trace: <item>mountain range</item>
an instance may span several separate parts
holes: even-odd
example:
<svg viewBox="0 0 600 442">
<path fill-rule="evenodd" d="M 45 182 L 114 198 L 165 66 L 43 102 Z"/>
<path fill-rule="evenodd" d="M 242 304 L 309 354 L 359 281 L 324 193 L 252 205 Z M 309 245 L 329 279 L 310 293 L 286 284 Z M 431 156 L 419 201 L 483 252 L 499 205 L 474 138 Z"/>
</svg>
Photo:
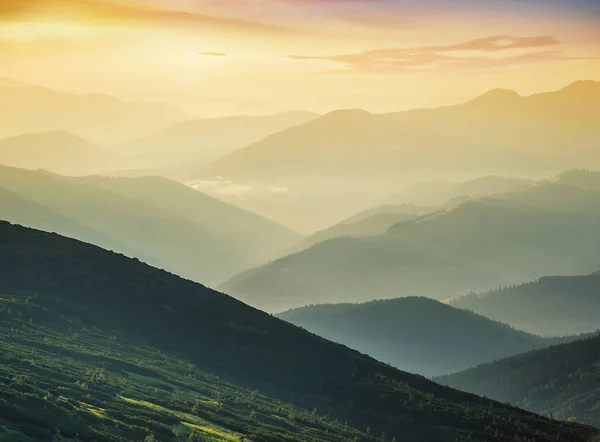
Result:
<svg viewBox="0 0 600 442">
<path fill-rule="evenodd" d="M 217 118 L 197 119 L 182 122 L 148 135 L 110 147 L 114 152 L 132 157 L 132 163 L 143 170 L 138 171 L 142 175 L 144 169 L 151 168 L 151 172 L 184 181 L 194 177 L 194 171 L 203 166 L 211 163 L 239 149 L 259 141 L 268 136 L 294 126 L 301 125 L 319 116 L 309 112 L 289 112 L 275 115 L 257 116 L 237 116 Z"/>
<path fill-rule="evenodd" d="M 580 81 L 557 91 L 523 97 L 512 91 L 494 90 L 463 104 L 433 109 L 425 109 L 378 115 L 359 110 L 334 111 L 306 124 L 283 131 L 225 157 L 197 174 L 204 176 L 223 176 L 232 180 L 301 177 L 357 178 L 396 175 L 403 172 L 412 173 L 459 172 L 463 173 L 505 171 L 545 171 L 576 167 L 585 159 L 586 164 L 600 166 L 596 141 L 600 133 L 600 82 Z"/>
<path fill-rule="evenodd" d="M 190 119 L 190 115 L 176 108 L 162 103 L 148 102 L 126 102 L 108 95 L 98 94 L 78 95 L 35 86 L 13 86 L 0 86 L 0 103 L 11 103 L 0 111 L 0 138 L 4 138 L 27 133 L 54 131 L 60 130 L 70 132 L 88 140 L 93 144 L 106 145 L 123 141 L 147 134 L 151 130 L 157 130 Z"/>
<path fill-rule="evenodd" d="M 471 291 L 480 292 L 500 286 L 525 282 L 550 274 L 575 275 L 595 271 L 600 261 L 600 192 L 549 181 L 542 181 L 516 191 L 475 199 L 394 225 L 383 235 L 366 238 L 336 238 L 238 275 L 221 285 L 221 289 L 257 307 L 275 312 L 314 303 L 361 302 L 374 298 L 392 298 L 406 296 L 424 296 L 441 299 L 457 296 Z"/>
<path fill-rule="evenodd" d="M 361 238 L 375 236 L 383 234 L 393 225 L 400 222 L 412 219 L 422 214 L 436 209 L 432 207 L 422 207 L 406 204 L 400 205 L 385 205 L 365 210 L 344 220 L 330 227 L 316 232 L 306 237 L 295 247 L 289 252 L 298 252 L 309 248 L 317 244 L 334 238 L 347 237 Z"/>
<path fill-rule="evenodd" d="M 366 208 L 383 204 L 412 203 L 419 205 L 438 205 L 450 198 L 445 194 L 429 200 L 387 199 L 415 182 L 443 181 L 451 184 L 480 175 L 518 176 L 538 178 L 551 175 L 565 169 L 583 167 L 600 168 L 600 156 L 596 141 L 600 136 L 600 82 L 580 81 L 560 90 L 523 97 L 511 91 L 494 90 L 465 103 L 434 109 L 422 109 L 384 114 L 374 114 L 361 110 L 337 110 L 306 123 L 269 136 L 195 171 L 188 181 L 224 181 L 238 187 L 275 186 L 288 189 L 285 199 L 278 194 L 245 194 L 234 201 L 240 205 L 305 233 L 324 229 Z M 314 201 L 319 201 L 320 210 L 314 211 Z M 482 188 L 492 183 L 480 183 Z"/>
<path fill-rule="evenodd" d="M 11 203 L 0 206 L 0 218 L 29 226 L 53 231 L 124 253 L 193 279 L 214 284 L 238 272 L 261 263 L 297 243 L 302 237 L 296 233 L 259 216 L 207 196 L 184 185 L 157 176 L 136 179 L 95 177 L 66 177 L 43 171 L 31 171 L 0 166 L 0 189 L 6 193 Z"/>
<path fill-rule="evenodd" d="M 335 342 L 341 343 L 408 372 L 417 373 L 430 377 L 456 372 L 484 363 L 547 346 L 557 341 L 529 334 L 464 310 L 456 309 L 431 299 L 407 297 L 390 300 L 372 301 L 361 304 L 346 304 L 316 305 L 283 312 L 278 317 Z"/>
<path fill-rule="evenodd" d="M 440 205 L 446 202 L 462 198 L 487 196 L 512 191 L 533 183 L 533 180 L 490 175 L 459 182 L 436 181 L 415 183 L 390 196 L 383 201 L 388 204 L 421 204 Z"/>
<path fill-rule="evenodd" d="M 449 301 L 450 305 L 470 310 L 490 318 L 510 324 L 519 329 L 546 336 L 588 333 L 600 329 L 599 317 L 600 313 L 600 272 L 582 276 L 551 276 L 543 277 L 536 281 L 510 287 L 498 289 L 482 294 L 472 294 L 459 297 Z"/>
<path fill-rule="evenodd" d="M 53 131 L 40 133 L 29 133 L 0 140 L 0 164 L 8 166 L 30 169 L 44 169 L 61 175 L 84 175 L 112 169 L 119 166 L 124 159 L 119 155 L 99 147 L 93 145 L 84 139 L 63 131 Z"/>
<path fill-rule="evenodd" d="M 452 440 L 497 441 L 521 440 L 586 442 L 599 435 L 596 429 L 571 423 L 560 423 L 496 402 L 452 389 L 395 369 L 341 345 L 337 345 L 205 287 L 115 253 L 57 235 L 0 222 L 0 271 L 1 357 L 0 372 L 2 436 L 14 440 L 61 438 L 95 440 L 216 440 L 297 441 L 390 440 L 444 442 Z"/>
</svg>

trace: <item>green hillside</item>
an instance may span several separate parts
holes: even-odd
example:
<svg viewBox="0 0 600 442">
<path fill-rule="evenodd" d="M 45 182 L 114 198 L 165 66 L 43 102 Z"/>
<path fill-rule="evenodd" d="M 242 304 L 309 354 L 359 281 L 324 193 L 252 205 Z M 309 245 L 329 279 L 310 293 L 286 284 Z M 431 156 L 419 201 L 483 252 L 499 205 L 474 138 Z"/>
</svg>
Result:
<svg viewBox="0 0 600 442">
<path fill-rule="evenodd" d="M 493 363 L 484 365 L 459 373 L 436 379 L 440 383 L 475 393 L 559 419 L 585 423 L 600 427 L 600 409 L 598 405 L 600 398 L 600 336 L 595 336 L 571 343 L 559 345 L 509 358 Z"/>
<path fill-rule="evenodd" d="M 424 378 L 401 372 L 340 345 L 336 345 L 200 285 L 117 254 L 67 238 L 4 223 L 0 223 L 0 326 L 2 330 L 0 376 L 0 435 L 5 440 L 147 440 L 344 441 L 402 440 L 407 441 L 587 441 L 598 434 L 592 428 L 556 422 L 499 403 L 436 385 Z"/>
</svg>

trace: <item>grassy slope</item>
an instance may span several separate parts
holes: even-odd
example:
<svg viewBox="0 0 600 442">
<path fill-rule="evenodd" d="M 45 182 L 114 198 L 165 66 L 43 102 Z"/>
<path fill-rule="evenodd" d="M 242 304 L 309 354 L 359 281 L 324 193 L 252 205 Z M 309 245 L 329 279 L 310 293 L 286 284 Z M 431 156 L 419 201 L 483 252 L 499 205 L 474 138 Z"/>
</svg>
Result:
<svg viewBox="0 0 600 442">
<path fill-rule="evenodd" d="M 590 428 L 557 423 L 504 405 L 436 385 L 420 377 L 403 373 L 344 347 L 329 342 L 207 288 L 108 251 L 59 236 L 0 223 L 0 275 L 2 344 L 2 428 L 23 433 L 45 435 L 58 431 L 73 438 L 78 431 L 87 440 L 135 440 L 152 431 L 160 440 L 176 440 L 176 431 L 198 430 L 244 436 L 251 440 L 373 440 L 366 432 L 379 436 L 382 431 L 403 441 L 496 440 L 583 441 L 595 434 Z M 258 389 L 261 394 L 252 394 L 243 388 Z M 318 417 L 304 411 L 316 408 Z"/>
</svg>

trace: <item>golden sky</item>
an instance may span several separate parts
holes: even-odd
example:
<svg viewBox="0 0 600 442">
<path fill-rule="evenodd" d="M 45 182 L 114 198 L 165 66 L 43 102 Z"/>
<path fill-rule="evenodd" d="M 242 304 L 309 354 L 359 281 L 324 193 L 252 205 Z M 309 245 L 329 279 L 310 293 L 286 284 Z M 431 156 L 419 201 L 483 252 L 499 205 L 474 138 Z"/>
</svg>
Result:
<svg viewBox="0 0 600 442">
<path fill-rule="evenodd" d="M 556 89 L 578 79 L 600 79 L 600 3 L 596 0 L 163 0 L 0 0 L 0 76 L 72 92 L 104 92 L 128 99 L 168 101 L 200 115 L 267 113 L 293 109 L 309 109 L 323 112 L 333 108 L 362 107 L 376 112 L 455 103 L 496 87 L 513 89 L 523 94 Z"/>
</svg>

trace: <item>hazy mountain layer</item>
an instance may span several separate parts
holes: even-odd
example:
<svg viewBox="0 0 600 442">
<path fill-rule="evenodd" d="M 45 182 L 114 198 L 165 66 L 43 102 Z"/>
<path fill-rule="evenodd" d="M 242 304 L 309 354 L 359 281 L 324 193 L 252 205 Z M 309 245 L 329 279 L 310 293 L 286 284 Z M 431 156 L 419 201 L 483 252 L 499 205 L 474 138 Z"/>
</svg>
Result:
<svg viewBox="0 0 600 442">
<path fill-rule="evenodd" d="M 463 308 L 512 325 L 517 328 L 546 336 L 588 333 L 600 329 L 600 272 L 584 276 L 565 276 L 543 277 L 537 281 L 480 294 L 472 294 L 451 300 L 450 304 L 459 308 Z"/>
<path fill-rule="evenodd" d="M 554 422 L 502 404 L 440 386 L 421 377 L 401 372 L 345 347 L 327 341 L 209 289 L 125 257 L 64 237 L 0 223 L 0 297 L 2 336 L 12 338 L 0 340 L 4 362 L 0 367 L 2 435 L 24 441 L 24 434 L 34 438 L 65 437 L 124 441 L 152 436 L 156 440 L 178 440 L 185 436 L 193 440 L 338 441 L 353 439 L 372 441 L 387 438 L 412 442 L 427 440 L 434 442 L 461 439 L 484 441 L 539 440 L 588 441 L 598 433 L 589 427 Z"/>
<path fill-rule="evenodd" d="M 508 326 L 466 311 L 462 311 L 427 298 L 400 298 L 392 300 L 373 301 L 362 304 L 341 304 L 309 306 L 281 313 L 278 317 L 326 338 L 346 345 L 403 370 L 428 376 L 436 376 L 462 370 L 483 363 L 550 345 L 553 341 L 512 329 Z"/>
<path fill-rule="evenodd" d="M 434 208 L 421 207 L 409 205 L 386 205 L 363 211 L 349 218 L 326 229 L 316 232 L 302 240 L 292 251 L 297 252 L 307 249 L 319 243 L 333 238 L 348 237 L 358 238 L 382 235 L 393 225 L 397 223 L 415 218 L 417 215 L 425 213 L 435 210 Z"/>
<path fill-rule="evenodd" d="M 68 178 L 41 171 L 30 171 L 0 167 L 0 188 L 9 190 L 69 220 L 71 224 L 54 223 L 56 231 L 118 251 L 196 280 L 216 283 L 233 274 L 263 262 L 298 242 L 301 236 L 261 217 L 211 198 L 185 186 L 162 178 L 123 179 L 92 177 Z M 43 217 L 24 215 L 20 203 L 0 206 L 0 219 L 19 221 L 29 226 L 44 229 L 48 226 Z M 90 229 L 94 234 L 71 228 L 72 223 Z"/>
<path fill-rule="evenodd" d="M 135 157 L 131 163 L 137 167 L 156 167 L 155 172 L 182 180 L 192 179 L 197 169 L 239 149 L 259 141 L 268 136 L 294 126 L 303 124 L 319 116 L 309 112 L 290 112 L 276 115 L 260 116 L 237 116 L 185 121 L 152 134 L 111 147 L 116 152 Z"/>
<path fill-rule="evenodd" d="M 190 118 L 185 112 L 162 103 L 142 102 L 125 102 L 110 96 L 100 94 L 78 95 L 70 94 L 39 87 L 12 87 L 0 86 L 0 103 L 11 103 L 0 112 L 0 138 L 8 137 L 33 132 L 40 132 L 61 130 L 70 132 L 89 140 L 93 143 L 110 144 L 141 136 Z"/>
<path fill-rule="evenodd" d="M 532 183 L 531 180 L 493 176 L 484 176 L 478 178 L 457 183 L 442 181 L 437 181 L 420 183 L 416 183 L 405 188 L 384 200 L 388 204 L 424 204 L 439 205 L 453 199 L 488 196 L 518 189 Z"/>
<path fill-rule="evenodd" d="M 56 173 L 66 175 L 83 175 L 95 173 L 117 167 L 123 162 L 123 158 L 118 155 L 93 145 L 83 139 L 62 131 L 34 133 L 21 135 L 0 140 L 0 164 L 8 166 L 30 169 L 44 169 Z"/>
<path fill-rule="evenodd" d="M 576 186 L 587 190 L 600 191 L 600 171 L 576 169 L 559 174 L 553 181 L 562 184 Z"/>
<path fill-rule="evenodd" d="M 597 141 L 600 137 L 600 82 L 585 81 L 572 84 L 562 90 L 522 97 L 513 92 L 495 90 L 466 103 L 445 107 L 376 115 L 361 110 L 341 110 L 330 113 L 307 123 L 270 136 L 196 171 L 194 176 L 198 182 L 209 183 L 204 190 L 209 192 L 213 182 L 227 182 L 229 189 L 252 189 L 273 186 L 287 190 L 284 198 L 278 193 L 260 193 L 248 191 L 236 196 L 236 203 L 305 233 L 324 229 L 366 208 L 388 203 L 413 202 L 419 205 L 437 205 L 451 198 L 450 194 L 433 196 L 426 192 L 430 200 L 416 200 L 404 198 L 387 201 L 387 197 L 414 183 L 436 181 L 458 182 L 477 175 L 519 176 L 539 178 L 568 168 L 587 167 L 600 167 L 600 152 Z M 488 177 L 474 189 L 467 189 L 470 195 L 483 195 L 501 190 L 503 183 Z"/>
<path fill-rule="evenodd" d="M 549 182 L 543 182 L 514 192 L 468 201 L 459 205 L 392 226 L 387 234 L 369 238 L 339 238 L 320 243 L 305 251 L 279 259 L 262 267 L 241 274 L 222 284 L 221 289 L 255 306 L 272 311 L 279 311 L 313 303 L 358 302 L 376 298 L 390 298 L 406 296 L 424 296 L 443 299 L 473 291 L 485 291 L 502 285 L 520 283 L 551 274 L 581 274 L 596 270 L 600 257 L 600 193 Z"/>
<path fill-rule="evenodd" d="M 600 135 L 600 82 L 587 81 L 575 83 L 561 90 L 524 97 L 510 91 L 495 90 L 466 103 L 442 108 L 376 115 L 357 110 L 335 111 L 304 125 L 289 129 L 232 154 L 202 171 L 197 172 L 201 176 L 223 176 L 231 180 L 301 177 L 378 177 L 403 173 L 470 173 L 477 172 L 550 170 L 581 165 L 600 165 L 600 152 L 597 148 L 597 140 Z"/>
</svg>

